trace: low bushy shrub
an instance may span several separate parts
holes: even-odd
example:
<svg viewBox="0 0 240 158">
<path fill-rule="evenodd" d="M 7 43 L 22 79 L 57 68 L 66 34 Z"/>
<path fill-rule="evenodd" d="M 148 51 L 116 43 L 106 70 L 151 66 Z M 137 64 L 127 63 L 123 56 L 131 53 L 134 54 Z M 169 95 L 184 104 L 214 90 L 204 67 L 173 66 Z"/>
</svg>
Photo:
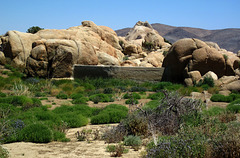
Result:
<svg viewBox="0 0 240 158">
<path fill-rule="evenodd" d="M 5 97 L 8 96 L 4 93 L 0 92 L 0 97 Z"/>
<path fill-rule="evenodd" d="M 104 102 L 109 102 L 113 100 L 111 100 L 112 96 L 113 95 L 103 94 L 93 94 L 95 95 L 91 95 L 89 98 L 89 100 L 95 102 L 93 103 Z"/>
<path fill-rule="evenodd" d="M 214 116 L 219 115 L 225 112 L 225 109 L 224 108 L 213 106 L 215 107 L 211 107 L 207 110 L 205 110 L 202 112 L 206 115 L 210 116 Z"/>
<path fill-rule="evenodd" d="M 22 141 L 24 141 L 36 143 L 47 143 L 53 140 L 53 134 L 51 130 L 46 126 L 40 123 L 35 123 L 37 124 L 31 124 L 27 126 L 21 130 L 20 139 Z"/>
<path fill-rule="evenodd" d="M 73 99 L 78 99 L 83 97 L 83 94 L 81 93 L 75 93 L 71 94 L 70 98 Z"/>
<path fill-rule="evenodd" d="M 146 98 L 153 100 L 159 100 L 163 99 L 164 95 L 162 92 L 156 92 L 158 93 L 148 94 L 150 95 Z"/>
<path fill-rule="evenodd" d="M 110 117 L 108 113 L 101 113 L 95 116 L 91 117 L 91 124 L 106 124 L 110 123 Z"/>
<path fill-rule="evenodd" d="M 124 145 L 129 146 L 140 146 L 142 143 L 141 138 L 138 136 L 129 135 L 125 137 L 124 138 Z"/>
<path fill-rule="evenodd" d="M 86 103 L 90 100 L 89 99 L 85 97 L 81 97 L 81 98 L 76 99 L 71 102 L 74 104 L 88 104 Z"/>
<path fill-rule="evenodd" d="M 132 92 L 146 92 L 147 90 L 147 88 L 143 87 L 131 87 L 129 91 Z"/>
<path fill-rule="evenodd" d="M 129 104 L 134 105 L 139 103 L 139 101 L 137 100 L 138 99 L 132 98 L 127 100 L 126 99 L 125 104 Z"/>
<path fill-rule="evenodd" d="M 105 88 L 103 92 L 105 94 L 113 94 L 114 92 L 112 88 Z"/>
<path fill-rule="evenodd" d="M 60 92 L 56 97 L 56 98 L 61 99 L 68 99 L 68 95 L 63 93 L 64 92 Z"/>
<path fill-rule="evenodd" d="M 60 115 L 63 121 L 67 123 L 68 127 L 73 128 L 80 127 L 84 126 L 88 124 L 88 118 L 87 118 L 80 114 L 76 115 L 72 115 L 71 113 L 68 113 Z"/>
<path fill-rule="evenodd" d="M 196 86 L 200 87 L 204 85 L 208 85 L 210 87 L 214 87 L 214 81 L 212 77 L 204 77 L 204 79 L 198 82 L 198 84 Z"/>
<path fill-rule="evenodd" d="M 227 110 L 232 112 L 235 113 L 239 113 L 240 111 L 240 99 L 238 99 L 234 101 L 227 105 Z"/>
<path fill-rule="evenodd" d="M 210 99 L 211 101 L 216 102 L 232 102 L 234 100 L 234 96 L 232 95 L 226 96 L 219 94 L 213 94 L 211 98 Z"/>
<path fill-rule="evenodd" d="M 133 99 L 131 98 L 137 99 L 141 99 L 141 97 L 138 93 L 132 92 L 134 93 L 128 93 L 124 94 L 123 98 L 126 99 Z"/>
<path fill-rule="evenodd" d="M 126 117 L 128 113 L 128 108 L 127 108 L 124 106 L 116 104 L 113 104 L 106 106 L 103 110 L 98 113 L 98 115 L 92 117 L 91 119 L 91 123 L 94 124 L 103 124 L 112 123 L 116 123 L 120 122 L 120 120 Z M 102 118 L 104 119 L 101 119 Z"/>
<path fill-rule="evenodd" d="M 171 91 L 174 91 L 179 89 L 184 86 L 180 84 L 174 84 L 170 82 L 160 82 L 152 87 L 152 90 L 156 92 L 157 91 L 163 90 L 163 89 Z"/>
</svg>

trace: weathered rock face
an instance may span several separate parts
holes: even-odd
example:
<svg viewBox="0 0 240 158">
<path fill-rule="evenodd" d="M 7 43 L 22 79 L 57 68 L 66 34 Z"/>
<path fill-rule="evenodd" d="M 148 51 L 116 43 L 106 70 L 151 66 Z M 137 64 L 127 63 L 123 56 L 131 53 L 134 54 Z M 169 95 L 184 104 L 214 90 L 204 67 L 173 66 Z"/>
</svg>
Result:
<svg viewBox="0 0 240 158">
<path fill-rule="evenodd" d="M 147 22 L 142 22 L 140 21 L 136 23 L 133 29 L 132 28 L 128 34 L 125 39 L 131 43 L 133 44 L 142 46 L 143 43 L 153 44 L 152 45 L 155 49 L 160 48 L 168 44 L 164 42 L 164 38 L 158 34 L 158 32 L 152 28 L 152 26 Z"/>
<path fill-rule="evenodd" d="M 2 65 L 6 63 L 6 60 L 3 52 L 0 51 L 0 66 L 2 63 Z"/>
<path fill-rule="evenodd" d="M 182 39 L 174 43 L 171 47 L 166 57 L 164 58 L 163 65 L 166 69 L 166 76 L 168 76 L 164 79 L 175 81 L 182 82 L 186 76 L 187 72 L 193 71 L 197 70 L 198 71 L 203 75 L 207 73 L 208 71 L 212 71 L 217 74 L 218 77 L 222 77 L 224 75 L 235 75 L 233 66 L 229 63 L 230 66 L 226 66 L 228 65 L 223 55 L 218 51 L 214 48 L 210 48 L 206 43 L 200 40 L 196 39 L 195 39 L 185 38 L 187 39 Z"/>
<path fill-rule="evenodd" d="M 119 40 L 115 32 L 111 29 L 107 27 L 103 26 L 98 26 L 90 21 L 84 21 L 81 26 L 73 27 L 66 30 L 56 30 L 54 29 L 50 30 L 48 29 L 39 31 L 35 34 L 23 33 L 16 31 L 10 31 L 3 37 L 1 39 L 4 50 L 3 51 L 5 56 L 11 59 L 16 65 L 21 66 L 25 66 L 28 74 L 32 76 L 49 77 L 70 77 L 72 74 L 72 68 L 73 64 L 94 65 L 100 64 L 111 65 L 119 65 L 125 55 L 121 52 L 122 48 L 119 44 Z"/>
</svg>

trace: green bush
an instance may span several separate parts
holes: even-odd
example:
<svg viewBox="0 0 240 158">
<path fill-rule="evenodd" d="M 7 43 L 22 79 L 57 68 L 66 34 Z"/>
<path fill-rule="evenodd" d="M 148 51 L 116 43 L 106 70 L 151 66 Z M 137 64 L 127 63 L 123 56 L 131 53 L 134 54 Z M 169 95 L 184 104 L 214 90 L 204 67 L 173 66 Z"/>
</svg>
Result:
<svg viewBox="0 0 240 158">
<path fill-rule="evenodd" d="M 53 134 L 51 130 L 46 126 L 40 123 L 35 123 L 37 124 L 31 124 L 27 126 L 21 130 L 20 139 L 20 140 L 29 142 L 38 143 L 47 143 L 53 140 Z"/>
<path fill-rule="evenodd" d="M 6 97 L 6 94 L 1 92 L 0 93 L 0 97 Z"/>
<path fill-rule="evenodd" d="M 225 109 L 220 107 L 211 107 L 207 110 L 205 110 L 202 112 L 206 115 L 210 116 L 214 116 L 219 115 L 225 112 Z"/>
<path fill-rule="evenodd" d="M 151 109 L 154 109 L 158 107 L 160 103 L 158 100 L 153 100 L 147 103 L 143 106 L 143 109 L 149 109 L 147 108 Z"/>
<path fill-rule="evenodd" d="M 112 104 L 107 106 L 95 116 L 94 115 L 91 119 L 91 123 L 94 124 L 100 124 L 115 123 L 119 123 L 121 119 L 125 118 L 127 116 L 128 112 L 128 108 L 125 107 L 125 106 L 114 104 Z"/>
<path fill-rule="evenodd" d="M 161 92 L 156 92 L 158 93 L 150 94 L 149 93 L 148 99 L 155 100 L 160 100 L 164 98 L 164 94 Z"/>
<path fill-rule="evenodd" d="M 199 81 L 199 82 L 196 86 L 200 87 L 204 85 L 208 85 L 210 87 L 214 87 L 214 81 L 212 77 L 204 77 L 203 81 Z"/>
<path fill-rule="evenodd" d="M 234 98 L 233 96 L 226 96 L 219 94 L 213 94 L 211 98 L 210 99 L 211 101 L 216 102 L 232 102 Z"/>
<path fill-rule="evenodd" d="M 78 99 L 83 97 L 83 94 L 81 93 L 75 93 L 71 94 L 70 98 L 74 99 Z"/>
<path fill-rule="evenodd" d="M 238 99 L 234 101 L 227 105 L 227 110 L 228 110 L 234 113 L 239 113 L 240 111 L 240 99 Z"/>
<path fill-rule="evenodd" d="M 53 131 L 53 140 L 56 141 L 65 142 L 69 142 L 70 140 L 68 137 L 67 139 L 65 133 L 58 131 Z"/>
<path fill-rule="evenodd" d="M 43 28 L 41 28 L 38 26 L 34 26 L 30 27 L 27 31 L 27 33 L 31 33 L 34 34 L 41 30 L 43 30 Z"/>
<path fill-rule="evenodd" d="M 64 92 L 60 92 L 56 97 L 56 98 L 61 99 L 68 99 L 68 95 L 63 93 Z"/>
<path fill-rule="evenodd" d="M 179 84 L 174 84 L 170 82 L 159 82 L 159 83 L 153 86 L 152 89 L 153 91 L 157 91 L 165 89 L 166 90 L 174 91 L 179 89 L 184 86 Z"/>
<path fill-rule="evenodd" d="M 86 103 L 90 100 L 89 99 L 85 97 L 81 97 L 81 98 L 76 99 L 71 102 L 74 104 L 88 104 Z"/>
<path fill-rule="evenodd" d="M 128 112 L 128 108 L 125 106 L 117 104 L 109 104 L 111 105 L 107 105 L 104 109 L 105 110 L 110 110 L 108 109 L 116 110 L 120 110 L 126 112 Z"/>
<path fill-rule="evenodd" d="M 112 88 L 105 88 L 103 92 L 105 94 L 112 94 L 114 92 Z"/>
<path fill-rule="evenodd" d="M 125 137 L 124 138 L 124 145 L 129 146 L 139 146 L 143 143 L 142 142 L 139 136 L 136 136 L 130 135 Z"/>
<path fill-rule="evenodd" d="M 91 124 L 108 124 L 110 121 L 110 117 L 108 113 L 103 113 L 99 114 L 95 116 L 94 115 L 91 119 Z"/>
<path fill-rule="evenodd" d="M 111 100 L 111 95 L 104 94 L 100 93 L 102 94 L 95 94 L 90 96 L 89 99 L 89 100 L 95 102 L 93 103 L 104 102 L 110 102 Z"/>
<path fill-rule="evenodd" d="M 132 105 L 140 103 L 139 102 L 137 99 L 133 98 L 127 100 L 126 99 L 125 104 L 131 104 Z"/>
<path fill-rule="evenodd" d="M 132 92 L 134 93 L 128 93 L 124 94 L 123 98 L 125 99 L 129 99 L 133 98 L 136 99 L 141 99 L 141 97 L 138 93 Z"/>
<path fill-rule="evenodd" d="M 67 123 L 67 125 L 71 128 L 81 127 L 87 125 L 88 123 L 88 118 L 87 118 L 80 114 L 76 115 L 72 115 L 71 113 L 68 113 L 60 115 L 63 121 Z"/>
</svg>

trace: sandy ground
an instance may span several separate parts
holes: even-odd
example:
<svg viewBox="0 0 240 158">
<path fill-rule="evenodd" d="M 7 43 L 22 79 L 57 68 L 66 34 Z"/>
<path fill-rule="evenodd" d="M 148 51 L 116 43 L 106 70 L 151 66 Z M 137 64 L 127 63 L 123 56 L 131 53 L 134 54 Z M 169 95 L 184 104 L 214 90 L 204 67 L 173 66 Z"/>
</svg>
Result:
<svg viewBox="0 0 240 158">
<path fill-rule="evenodd" d="M 83 127 L 79 128 L 69 129 L 67 133 L 66 136 L 72 140 L 69 142 L 51 142 L 46 144 L 28 143 L 22 142 L 7 144 L 5 144 L 2 146 L 8 150 L 10 154 L 9 153 L 10 158 L 108 158 L 110 157 L 110 153 L 105 151 L 108 144 L 105 144 L 104 141 L 98 141 L 100 140 L 88 142 L 86 141 L 77 141 L 75 134 L 77 131 L 81 131 L 83 129 L 101 129 L 109 127 L 109 125 L 90 125 Z M 133 149 L 129 149 L 129 152 L 123 155 L 122 157 L 127 158 L 136 158 L 140 157 L 140 152 L 143 151 L 143 147 L 141 150 L 137 151 L 133 151 Z"/>
</svg>

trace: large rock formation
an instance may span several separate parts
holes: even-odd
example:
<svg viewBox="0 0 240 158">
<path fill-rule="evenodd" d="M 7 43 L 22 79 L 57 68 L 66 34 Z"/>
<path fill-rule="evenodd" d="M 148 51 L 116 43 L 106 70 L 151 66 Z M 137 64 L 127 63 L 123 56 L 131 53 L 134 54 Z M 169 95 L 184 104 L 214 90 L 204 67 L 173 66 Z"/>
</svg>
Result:
<svg viewBox="0 0 240 158">
<path fill-rule="evenodd" d="M 24 33 L 16 31 L 10 31 L 3 37 L 1 39 L 2 42 L 4 55 L 12 60 L 17 66 L 26 67 L 26 71 L 29 75 L 33 76 L 48 77 L 70 77 L 72 74 L 72 68 L 74 64 L 93 65 L 101 64 L 108 65 L 119 65 L 122 61 L 124 56 L 122 52 L 122 48 L 119 44 L 119 40 L 115 32 L 111 29 L 107 27 L 103 26 L 98 26 L 90 21 L 83 21 L 81 26 L 73 27 L 66 30 L 59 30 L 51 29 L 42 30 L 36 33 L 37 34 Z"/>
<path fill-rule="evenodd" d="M 182 82 L 187 76 L 188 72 L 197 70 L 198 71 L 203 75 L 207 73 L 208 71 L 212 71 L 217 74 L 218 77 L 221 77 L 225 75 L 235 75 L 234 69 L 235 70 L 236 69 L 233 65 L 232 63 L 238 62 L 236 58 L 233 58 L 234 62 L 230 61 L 230 59 L 226 59 L 222 53 L 215 48 L 210 46 L 204 42 L 200 40 L 196 39 L 185 38 L 178 41 L 173 44 L 170 49 L 169 52 L 165 58 L 164 57 L 163 65 L 166 69 L 166 78 L 164 79 L 173 81 Z"/>
</svg>

